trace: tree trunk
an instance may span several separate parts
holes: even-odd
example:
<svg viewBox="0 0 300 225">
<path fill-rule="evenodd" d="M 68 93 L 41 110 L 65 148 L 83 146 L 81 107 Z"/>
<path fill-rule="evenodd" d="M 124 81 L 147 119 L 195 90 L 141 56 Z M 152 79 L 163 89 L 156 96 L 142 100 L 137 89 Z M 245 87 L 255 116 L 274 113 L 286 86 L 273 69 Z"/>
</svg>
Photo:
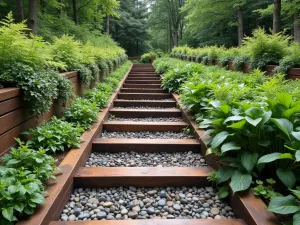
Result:
<svg viewBox="0 0 300 225">
<path fill-rule="evenodd" d="M 35 36 L 37 33 L 37 6 L 38 8 L 37 0 L 28 0 L 28 26 L 31 30 L 31 31 Z"/>
<path fill-rule="evenodd" d="M 45 8 L 46 4 L 45 0 L 40 0 L 41 12 L 44 13 L 45 12 Z"/>
<path fill-rule="evenodd" d="M 75 24 L 78 25 L 79 23 L 78 15 L 77 4 L 77 0 L 72 0 L 73 6 L 73 15 Z"/>
<path fill-rule="evenodd" d="M 106 32 L 109 36 L 110 32 L 110 18 L 108 14 L 106 17 Z"/>
<path fill-rule="evenodd" d="M 238 7 L 237 13 L 238 21 L 238 45 L 240 46 L 242 43 L 244 36 L 244 32 L 243 17 L 243 12 L 242 7 Z"/>
<path fill-rule="evenodd" d="M 273 32 L 276 33 L 280 32 L 280 25 L 281 9 L 281 0 L 272 0 L 274 1 L 274 5 L 273 20 Z"/>
<path fill-rule="evenodd" d="M 23 4 L 23 0 L 16 0 L 17 10 L 17 20 L 20 22 L 24 20 L 24 13 Z"/>
<path fill-rule="evenodd" d="M 300 42 L 300 27 L 299 14 L 297 13 L 295 13 L 294 18 L 294 40 L 298 42 L 299 44 Z"/>
<path fill-rule="evenodd" d="M 174 47 L 177 46 L 178 46 L 178 31 L 174 31 Z"/>
</svg>

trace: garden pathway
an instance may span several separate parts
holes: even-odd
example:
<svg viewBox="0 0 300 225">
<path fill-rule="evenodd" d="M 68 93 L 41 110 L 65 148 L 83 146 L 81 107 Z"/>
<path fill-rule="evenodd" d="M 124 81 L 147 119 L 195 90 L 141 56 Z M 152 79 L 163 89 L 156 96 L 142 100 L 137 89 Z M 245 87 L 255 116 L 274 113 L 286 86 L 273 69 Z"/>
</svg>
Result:
<svg viewBox="0 0 300 225">
<path fill-rule="evenodd" d="M 132 68 L 111 108 L 109 112 L 109 119 L 103 123 L 103 130 L 93 142 L 92 147 L 93 154 L 99 154 L 99 161 L 92 159 L 89 163 L 79 169 L 74 178 L 74 182 L 75 188 L 107 188 L 123 186 L 124 187 L 133 186 L 131 189 L 142 187 L 150 188 L 161 187 L 171 187 L 169 186 L 181 187 L 185 186 L 190 187 L 195 186 L 198 188 L 204 187 L 211 188 L 208 182 L 207 177 L 211 169 L 203 162 L 197 167 L 190 165 L 188 160 L 184 165 L 180 164 L 186 158 L 179 158 L 179 163 L 180 167 L 168 167 L 168 164 L 164 165 L 163 160 L 156 165 L 140 167 L 135 167 L 136 165 L 153 163 L 152 159 L 149 157 L 150 162 L 134 157 L 128 160 L 125 152 L 152 153 L 172 153 L 185 152 L 189 154 L 200 153 L 201 145 L 199 141 L 191 135 L 187 134 L 189 123 L 181 119 L 182 115 L 182 111 L 177 108 L 177 103 L 167 91 L 161 88 L 161 83 L 159 75 L 155 73 L 153 66 L 149 64 L 135 64 Z M 172 225 L 177 225 L 181 224 L 192 225 L 239 225 L 246 224 L 243 220 L 235 219 L 220 219 L 160 220 L 153 219 L 149 220 L 98 220 L 78 221 L 74 222 L 54 221 L 49 224 L 54 225 Z M 122 153 L 116 161 L 120 163 L 125 162 L 122 168 L 114 164 L 109 167 L 101 166 L 102 155 L 108 152 L 113 153 Z M 207 206 L 211 208 L 207 211 L 212 215 L 210 210 L 215 206 Z M 174 217 L 170 215 L 164 217 L 169 219 Z M 196 197 L 193 204 L 197 203 Z"/>
</svg>

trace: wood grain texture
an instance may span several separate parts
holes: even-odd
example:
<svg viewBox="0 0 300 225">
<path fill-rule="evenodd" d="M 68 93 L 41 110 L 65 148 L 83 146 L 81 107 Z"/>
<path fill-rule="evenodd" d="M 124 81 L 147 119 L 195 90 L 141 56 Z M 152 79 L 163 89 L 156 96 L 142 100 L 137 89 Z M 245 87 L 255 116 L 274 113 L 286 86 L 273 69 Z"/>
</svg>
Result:
<svg viewBox="0 0 300 225">
<path fill-rule="evenodd" d="M 110 122 L 105 122 L 103 125 L 103 129 L 110 132 L 121 131 L 139 132 L 140 131 L 161 132 L 173 131 L 174 132 L 179 132 L 190 124 L 183 122 L 142 122 L 122 121 L 108 121 Z"/>
<path fill-rule="evenodd" d="M 1 89 L 0 90 L 0 101 L 4 101 L 21 95 L 22 93 L 20 88 L 3 88 Z"/>
<path fill-rule="evenodd" d="M 20 96 L 18 96 L 13 98 L 0 102 L 0 116 L 15 110 L 20 108 L 24 106 L 24 102 L 22 97 Z"/>
<path fill-rule="evenodd" d="M 212 219 L 202 219 L 194 220 L 196 219 L 186 220 L 169 220 L 162 219 L 158 220 L 115 220 L 111 221 L 107 220 L 95 221 L 80 221 L 72 222 L 54 221 L 49 224 L 50 225 L 246 225 L 246 224 L 243 220 L 233 219 L 220 219 L 216 220 Z"/>
<path fill-rule="evenodd" d="M 159 80 L 127 80 L 126 79 L 125 84 L 161 84 L 161 81 Z"/>
<path fill-rule="evenodd" d="M 148 99 L 149 100 L 159 100 L 171 98 L 171 94 L 167 93 L 119 93 L 118 96 L 119 99 L 134 100 L 144 100 Z"/>
<path fill-rule="evenodd" d="M 172 100 L 164 101 L 157 100 L 153 101 L 145 101 L 141 100 L 137 101 L 131 100 L 118 99 L 114 101 L 114 107 L 124 107 L 141 106 L 154 107 L 167 108 L 171 108 L 176 107 L 176 102 Z"/>
<path fill-rule="evenodd" d="M 123 84 L 123 87 L 126 88 L 161 88 L 161 85 L 159 84 Z"/>
<path fill-rule="evenodd" d="M 167 90 L 163 89 L 146 89 L 130 88 L 122 88 L 121 91 L 121 93 L 167 93 Z"/>
<path fill-rule="evenodd" d="M 182 113 L 181 114 L 181 110 L 177 109 L 167 109 L 163 110 L 137 109 L 114 109 L 114 108 L 110 110 L 110 114 L 117 116 L 115 117 L 130 118 L 140 118 L 153 117 L 151 118 L 160 117 L 181 117 Z"/>
<path fill-rule="evenodd" d="M 128 152 L 132 151 L 141 152 L 184 152 L 188 151 L 199 152 L 201 149 L 201 145 L 197 140 L 193 139 L 108 139 L 96 138 L 93 143 L 93 152 Z"/>
</svg>

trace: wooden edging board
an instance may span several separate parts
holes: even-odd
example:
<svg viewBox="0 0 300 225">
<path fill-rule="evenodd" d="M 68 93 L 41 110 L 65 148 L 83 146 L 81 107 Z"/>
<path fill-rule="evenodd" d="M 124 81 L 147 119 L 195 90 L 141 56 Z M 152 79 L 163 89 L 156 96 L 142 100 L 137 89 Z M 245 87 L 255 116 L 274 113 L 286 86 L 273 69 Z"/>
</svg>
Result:
<svg viewBox="0 0 300 225">
<path fill-rule="evenodd" d="M 279 225 L 280 223 L 276 217 L 273 213 L 267 211 L 267 207 L 263 201 L 259 198 L 256 198 L 253 193 L 253 190 L 250 189 L 249 191 L 241 193 L 236 193 L 232 194 L 232 191 L 229 199 L 235 214 L 246 221 L 250 225 Z M 182 111 L 182 116 L 185 121 L 189 123 L 194 132 L 195 138 L 199 139 L 201 143 L 201 151 L 206 160 L 207 164 L 215 169 L 218 169 L 217 161 L 217 157 L 211 155 L 206 157 L 206 148 L 204 142 L 208 137 L 204 135 L 205 130 L 199 129 L 197 124 L 193 120 L 193 115 L 185 109 L 181 103 L 180 104 L 180 99 L 178 95 L 173 93 L 172 95 L 174 100 L 177 102 Z"/>
<path fill-rule="evenodd" d="M 65 200 L 67 195 L 72 192 L 73 186 L 73 178 L 78 168 L 84 164 L 89 156 L 91 152 L 92 147 L 92 143 L 95 137 L 101 132 L 102 126 L 104 121 L 108 115 L 109 110 L 112 106 L 115 99 L 123 83 L 127 77 L 132 67 L 132 64 L 124 77 L 119 83 L 118 87 L 116 91 L 111 97 L 107 107 L 105 108 L 99 113 L 97 122 L 93 124 L 92 128 L 84 132 L 81 137 L 85 141 L 81 144 L 79 149 L 74 149 L 70 150 L 64 160 L 60 163 L 59 168 L 61 173 L 56 180 L 47 183 L 47 192 L 48 196 L 45 203 L 37 208 L 34 214 L 26 219 L 18 222 L 16 225 L 48 225 L 52 221 L 54 216 L 63 209 Z"/>
</svg>

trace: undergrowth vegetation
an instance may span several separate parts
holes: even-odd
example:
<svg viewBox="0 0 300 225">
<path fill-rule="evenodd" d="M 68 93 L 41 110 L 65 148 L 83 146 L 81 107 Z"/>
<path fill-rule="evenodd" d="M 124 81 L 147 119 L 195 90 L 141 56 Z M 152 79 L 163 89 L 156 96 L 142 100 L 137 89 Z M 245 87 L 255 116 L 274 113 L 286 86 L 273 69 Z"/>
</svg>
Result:
<svg viewBox="0 0 300 225">
<path fill-rule="evenodd" d="M 248 74 L 237 72 L 232 72 L 216 66 L 206 66 L 194 63 L 188 63 L 177 59 L 163 58 L 155 61 L 154 65 L 157 72 L 162 72 L 164 87 L 173 92 L 179 93 L 182 104 L 194 114 L 195 121 L 199 124 L 199 128 L 206 130 L 205 135 L 210 135 L 206 143 L 208 149 L 206 154 L 214 154 L 219 156 L 220 169 L 210 177 L 219 187 L 219 197 L 226 197 L 229 193 L 229 189 L 226 184 L 229 180 L 229 185 L 233 193 L 248 190 L 251 186 L 255 188 L 256 194 L 269 200 L 269 210 L 280 214 L 294 214 L 294 224 L 299 224 L 299 214 L 300 148 L 300 111 L 299 80 L 285 80 L 284 75 L 278 74 L 272 77 L 265 76 L 263 72 L 257 69 Z M 275 187 L 272 180 L 277 181 Z M 263 185 L 267 188 L 262 189 Z"/>
<path fill-rule="evenodd" d="M 266 33 L 262 28 L 260 28 L 253 31 L 253 35 L 250 37 L 245 37 L 241 46 L 239 47 L 226 48 L 222 46 L 208 46 L 200 48 L 190 48 L 186 46 L 174 47 L 170 56 L 180 59 L 196 62 L 201 62 L 205 65 L 217 64 L 223 67 L 227 66 L 229 61 L 233 63 L 233 68 L 237 71 L 244 71 L 245 63 L 251 63 L 251 70 L 257 69 L 266 70 L 268 65 L 277 65 L 276 73 L 280 72 L 281 73 L 286 74 L 290 68 L 296 67 L 300 67 L 299 50 L 300 50 L 299 43 L 295 42 L 291 42 L 291 37 L 287 36 L 282 33 L 270 34 Z"/>
<path fill-rule="evenodd" d="M 79 71 L 79 76 L 83 83 L 87 85 L 94 81 L 97 82 L 101 76 L 107 75 L 119 66 L 126 58 L 124 50 L 106 36 L 100 37 L 95 36 L 93 40 L 84 43 L 74 39 L 74 37 L 64 35 L 60 37 L 54 37 L 52 43 L 45 42 L 42 37 L 28 35 L 28 29 L 24 22 L 15 24 L 11 12 L 7 17 L 0 22 L 0 85 L 3 87 L 20 87 L 24 94 L 24 99 L 28 106 L 29 112 L 37 117 L 48 111 L 54 99 L 60 99 L 60 103 L 64 104 L 75 95 L 72 85 L 69 80 L 59 75 L 59 72 L 70 71 L 75 70 Z M 109 42 L 109 46 L 104 44 Z"/>
</svg>

